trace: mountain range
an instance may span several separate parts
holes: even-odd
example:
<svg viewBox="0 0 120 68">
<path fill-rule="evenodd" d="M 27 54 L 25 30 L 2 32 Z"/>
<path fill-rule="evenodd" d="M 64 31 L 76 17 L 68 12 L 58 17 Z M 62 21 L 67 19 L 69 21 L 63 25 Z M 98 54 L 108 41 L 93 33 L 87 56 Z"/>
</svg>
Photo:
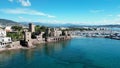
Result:
<svg viewBox="0 0 120 68">
<path fill-rule="evenodd" d="M 4 19 L 0 19 L 0 25 L 3 26 L 9 26 L 16 25 L 20 25 L 20 23 L 10 20 Z"/>
<path fill-rule="evenodd" d="M 120 25 L 118 24 L 104 25 L 90 25 L 76 24 L 67 23 L 65 24 L 52 24 L 46 23 L 36 22 L 32 22 L 33 24 L 38 25 L 52 27 L 115 27 L 120 28 Z M 28 26 L 28 23 L 30 22 L 16 22 L 11 20 L 5 19 L 0 19 L 0 25 L 3 26 L 8 26 L 19 25 Z"/>
</svg>

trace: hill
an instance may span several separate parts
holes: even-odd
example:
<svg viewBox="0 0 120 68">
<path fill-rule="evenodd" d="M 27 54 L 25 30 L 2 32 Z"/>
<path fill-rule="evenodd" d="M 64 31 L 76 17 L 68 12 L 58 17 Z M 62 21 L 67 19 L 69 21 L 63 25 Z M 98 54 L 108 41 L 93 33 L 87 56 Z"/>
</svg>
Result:
<svg viewBox="0 0 120 68">
<path fill-rule="evenodd" d="M 52 27 L 105 27 L 114 28 L 115 27 L 120 28 L 120 24 L 106 25 L 91 25 L 77 24 L 73 24 L 69 23 L 63 24 L 53 24 L 45 23 L 37 22 L 33 22 L 33 24 L 38 25 Z M 0 19 L 0 25 L 3 26 L 10 26 L 17 25 L 28 26 L 28 23 L 30 22 L 17 22 L 10 20 L 4 19 Z"/>
<path fill-rule="evenodd" d="M 21 25 L 19 23 L 11 20 L 4 19 L 0 19 L 0 25 L 2 26 L 6 26 L 17 25 Z"/>
</svg>

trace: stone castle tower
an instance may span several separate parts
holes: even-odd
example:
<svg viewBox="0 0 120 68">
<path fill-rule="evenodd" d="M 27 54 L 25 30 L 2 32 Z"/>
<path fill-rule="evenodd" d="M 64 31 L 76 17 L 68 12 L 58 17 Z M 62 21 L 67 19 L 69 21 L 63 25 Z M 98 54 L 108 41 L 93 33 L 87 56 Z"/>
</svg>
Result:
<svg viewBox="0 0 120 68">
<path fill-rule="evenodd" d="M 31 32 L 35 32 L 35 25 L 31 23 L 29 23 L 29 31 Z"/>
<path fill-rule="evenodd" d="M 31 41 L 31 32 L 24 32 L 24 41 L 28 42 Z"/>
<path fill-rule="evenodd" d="M 33 47 L 32 43 L 31 39 L 32 41 L 31 36 L 31 32 L 24 32 L 24 43 L 21 43 L 24 45 L 22 46 Z M 28 44 L 25 43 L 26 41 L 27 43 Z"/>
</svg>

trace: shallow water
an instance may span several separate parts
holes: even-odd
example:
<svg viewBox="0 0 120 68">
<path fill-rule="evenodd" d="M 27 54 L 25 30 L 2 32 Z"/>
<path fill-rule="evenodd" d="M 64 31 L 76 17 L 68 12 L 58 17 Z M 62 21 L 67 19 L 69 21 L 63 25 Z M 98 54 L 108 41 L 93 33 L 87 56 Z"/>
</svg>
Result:
<svg viewBox="0 0 120 68">
<path fill-rule="evenodd" d="M 107 39 L 101 38 L 75 38 L 67 41 L 63 41 L 55 43 L 51 43 L 45 44 L 37 45 L 37 48 L 26 50 L 14 50 L 2 52 L 0 52 L 0 68 L 120 68 L 120 41 L 118 40 Z"/>
</svg>

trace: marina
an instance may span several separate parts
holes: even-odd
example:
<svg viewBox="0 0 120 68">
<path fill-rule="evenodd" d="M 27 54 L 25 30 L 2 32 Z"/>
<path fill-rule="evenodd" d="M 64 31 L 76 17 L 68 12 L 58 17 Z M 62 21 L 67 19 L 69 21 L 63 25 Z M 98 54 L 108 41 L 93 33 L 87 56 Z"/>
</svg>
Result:
<svg viewBox="0 0 120 68">
<path fill-rule="evenodd" d="M 70 33 L 72 36 L 73 37 L 80 37 L 78 36 L 83 37 L 90 37 L 97 38 L 95 37 L 100 38 L 108 38 L 118 40 L 120 40 L 120 30 L 95 30 L 91 31 L 70 31 Z"/>
</svg>

